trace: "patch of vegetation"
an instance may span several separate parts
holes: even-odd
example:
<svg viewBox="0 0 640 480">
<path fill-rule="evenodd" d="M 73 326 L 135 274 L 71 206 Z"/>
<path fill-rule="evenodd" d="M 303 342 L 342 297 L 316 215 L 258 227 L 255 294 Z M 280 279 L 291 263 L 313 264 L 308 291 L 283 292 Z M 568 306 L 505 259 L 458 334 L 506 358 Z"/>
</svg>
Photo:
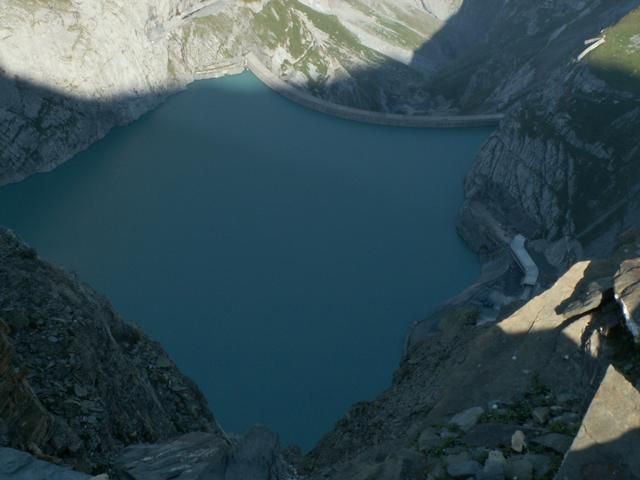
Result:
<svg viewBox="0 0 640 480">
<path fill-rule="evenodd" d="M 615 25 L 605 30 L 606 42 L 587 56 L 589 64 L 596 75 L 615 88 L 630 91 L 640 95 L 640 7 L 627 15 Z"/>
<path fill-rule="evenodd" d="M 204 17 L 198 17 L 192 20 L 193 30 L 193 34 L 207 36 L 214 32 L 218 35 L 223 34 L 230 34 L 232 30 L 232 21 L 224 15 L 212 15 Z"/>
</svg>

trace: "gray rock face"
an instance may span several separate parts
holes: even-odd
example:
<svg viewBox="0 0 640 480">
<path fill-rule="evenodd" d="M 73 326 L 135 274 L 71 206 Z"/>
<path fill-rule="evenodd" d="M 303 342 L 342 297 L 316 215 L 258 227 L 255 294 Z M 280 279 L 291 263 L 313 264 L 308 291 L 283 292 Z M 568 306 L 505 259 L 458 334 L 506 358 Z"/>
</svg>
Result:
<svg viewBox="0 0 640 480">
<path fill-rule="evenodd" d="M 278 480 L 288 478 L 291 473 L 290 469 L 279 456 L 279 441 L 277 436 L 263 427 L 254 427 L 249 432 L 232 452 L 225 474 L 219 479 L 230 480 L 241 480 L 249 478 L 259 480 Z"/>
<path fill-rule="evenodd" d="M 640 478 L 640 394 L 614 367 L 610 367 L 595 396 L 580 427 L 578 434 L 565 458 L 556 478 L 560 480 L 592 480 L 608 478 L 617 479 L 625 479 Z"/>
<path fill-rule="evenodd" d="M 122 320 L 107 301 L 73 276 L 38 259 L 36 253 L 9 230 L 0 229 L 0 317 L 7 313 L 8 328 L 0 334 L 0 392 L 3 398 L 15 398 L 16 402 L 0 402 L 0 417 L 8 428 L 7 437 L 10 446 L 50 455 L 87 470 L 106 464 L 126 445 L 143 441 L 158 441 L 191 431 L 206 431 L 222 439 L 226 438 L 209 411 L 205 400 L 198 388 L 171 363 L 163 349 L 136 328 Z M 14 318 L 27 319 L 15 323 Z"/>
<path fill-rule="evenodd" d="M 191 433 L 161 444 L 131 446 L 126 449 L 116 463 L 116 471 L 123 473 L 133 480 L 248 480 L 285 480 L 293 478 L 293 471 L 280 456 L 277 436 L 263 427 L 256 426 L 238 443 L 225 441 L 218 436 L 208 433 Z"/>
<path fill-rule="evenodd" d="M 67 467 L 63 467 L 39 460 L 24 452 L 8 448 L 0 448 L 0 480 L 89 480 L 96 477 L 71 470 Z"/>
<path fill-rule="evenodd" d="M 623 262 L 615 278 L 615 297 L 622 309 L 627 327 L 637 342 L 640 342 L 640 290 L 639 286 L 640 280 L 640 259 L 633 259 Z"/>
<path fill-rule="evenodd" d="M 176 478 L 183 480 L 192 480 L 204 478 L 212 470 L 216 468 L 222 470 L 230 448 L 230 443 L 214 435 L 203 433 L 190 433 L 162 444 L 134 445 L 126 448 L 116 462 L 116 469 L 126 473 L 137 480 L 165 480 Z"/>
<path fill-rule="evenodd" d="M 55 424 L 54 417 L 50 415 L 29 386 L 22 381 L 19 374 L 14 371 L 14 352 L 11 342 L 7 336 L 9 329 L 5 323 L 0 320 L 0 398 L 7 399 L 13 399 L 13 402 L 3 402 L 0 406 L 0 422 L 2 430 L 1 436 L 2 440 L 0 446 L 12 445 L 25 447 L 31 444 L 39 445 L 46 442 Z M 67 430 L 69 441 L 64 443 L 72 449 L 76 447 L 79 439 Z"/>
</svg>

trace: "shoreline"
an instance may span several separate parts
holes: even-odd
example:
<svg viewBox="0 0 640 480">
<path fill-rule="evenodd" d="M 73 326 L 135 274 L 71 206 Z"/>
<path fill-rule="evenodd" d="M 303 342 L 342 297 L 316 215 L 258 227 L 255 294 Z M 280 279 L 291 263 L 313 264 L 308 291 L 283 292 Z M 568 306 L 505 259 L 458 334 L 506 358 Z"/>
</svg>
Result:
<svg viewBox="0 0 640 480">
<path fill-rule="evenodd" d="M 291 101 L 301 106 L 330 116 L 363 123 L 386 126 L 412 128 L 460 128 L 483 127 L 496 127 L 503 118 L 505 114 L 463 115 L 438 116 L 434 115 L 408 115 L 376 112 L 344 106 L 321 99 L 288 84 L 272 72 L 251 52 L 242 57 L 230 59 L 222 64 L 201 72 L 197 72 L 194 76 L 194 80 L 210 79 L 240 74 L 248 70 L 264 84 L 272 90 Z"/>
</svg>

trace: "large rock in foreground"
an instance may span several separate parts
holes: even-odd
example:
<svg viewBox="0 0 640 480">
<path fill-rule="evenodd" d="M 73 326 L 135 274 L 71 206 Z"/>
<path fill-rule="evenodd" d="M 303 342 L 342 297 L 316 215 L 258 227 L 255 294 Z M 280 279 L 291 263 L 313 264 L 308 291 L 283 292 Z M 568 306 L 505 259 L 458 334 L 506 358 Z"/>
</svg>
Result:
<svg viewBox="0 0 640 480">
<path fill-rule="evenodd" d="M 614 367 L 610 367 L 589 408 L 578 433 L 558 473 L 556 480 L 591 480 L 614 479 L 618 480 L 640 478 L 640 394 Z"/>
</svg>

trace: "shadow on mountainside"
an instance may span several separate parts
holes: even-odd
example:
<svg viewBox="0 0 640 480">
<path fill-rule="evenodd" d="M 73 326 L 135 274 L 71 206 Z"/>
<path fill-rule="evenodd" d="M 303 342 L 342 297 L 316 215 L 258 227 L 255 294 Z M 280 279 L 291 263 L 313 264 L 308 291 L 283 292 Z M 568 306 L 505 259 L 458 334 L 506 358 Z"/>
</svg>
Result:
<svg viewBox="0 0 640 480">
<path fill-rule="evenodd" d="M 640 132 L 636 127 L 640 114 L 640 76 L 633 66 L 635 62 L 632 46 L 634 30 L 623 32 L 617 27 L 607 30 L 608 41 L 580 62 L 573 62 L 554 73 L 544 87 L 530 93 L 525 100 L 512 108 L 498 129 L 481 149 L 465 183 L 465 228 L 472 231 L 482 218 L 472 212 L 475 204 L 483 205 L 482 213 L 504 225 L 514 226 L 530 239 L 543 238 L 551 244 L 561 245 L 563 238 L 577 240 L 581 245 L 576 254 L 591 257 L 606 257 L 615 248 L 617 236 L 626 230 L 640 224 L 638 211 L 640 167 L 638 145 Z M 628 66 L 610 65 L 603 61 L 603 57 L 628 62 Z M 483 242 L 477 242 L 476 250 L 484 247 Z M 640 31 L 638 22 L 634 32 Z M 574 256 L 567 248 L 567 255 Z"/>
<path fill-rule="evenodd" d="M 350 71 L 350 79 L 338 80 L 328 85 L 322 94 L 339 103 L 355 107 L 395 113 L 452 113 L 471 114 L 505 112 L 508 107 L 531 91 L 543 85 L 554 70 L 567 63 L 584 49 L 584 41 L 599 34 L 602 29 L 615 23 L 640 4 L 639 0 L 633 0 L 613 5 L 596 2 L 587 9 L 582 3 L 579 7 L 589 14 L 581 15 L 572 3 L 540 5 L 522 0 L 510 2 L 503 0 L 468 0 L 415 54 L 408 67 L 392 60 L 382 64 L 378 68 Z M 362 87 L 354 90 L 353 85 Z"/>
</svg>

